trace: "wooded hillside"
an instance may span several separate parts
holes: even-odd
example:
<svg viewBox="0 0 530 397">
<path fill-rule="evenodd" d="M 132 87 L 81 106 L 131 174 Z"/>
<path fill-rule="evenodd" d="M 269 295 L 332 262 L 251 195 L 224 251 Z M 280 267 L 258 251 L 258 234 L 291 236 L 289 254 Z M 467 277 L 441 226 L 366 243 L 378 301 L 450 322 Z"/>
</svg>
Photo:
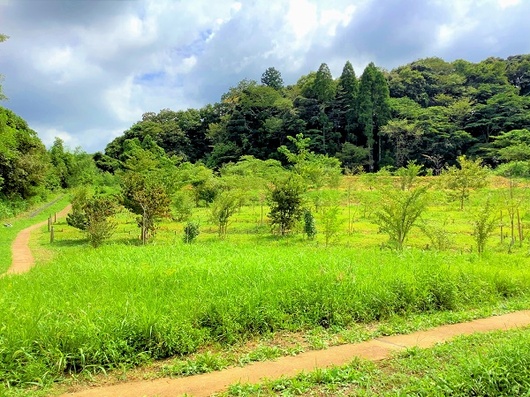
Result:
<svg viewBox="0 0 530 397">
<path fill-rule="evenodd" d="M 339 158 L 345 169 L 375 171 L 385 166 L 400 167 L 413 160 L 437 174 L 446 165 L 453 165 L 460 154 L 479 157 L 492 166 L 505 162 L 530 159 L 530 55 L 516 55 L 506 59 L 492 58 L 476 63 L 460 60 L 447 62 L 439 58 L 422 59 L 387 72 L 370 63 L 358 78 L 350 62 L 345 63 L 341 76 L 335 79 L 324 62 L 317 71 L 300 77 L 295 85 L 284 86 L 280 71 L 271 67 L 264 72 L 259 83 L 254 80 L 243 80 L 222 96 L 219 102 L 202 108 L 174 111 L 169 109 L 145 113 L 141 120 L 107 145 L 104 153 L 96 153 L 95 159 L 99 168 L 112 172 L 120 168 L 133 148 L 141 146 L 147 136 L 168 155 L 176 155 L 189 162 L 201 161 L 213 168 L 238 160 L 241 156 L 251 155 L 259 159 L 277 159 L 285 163 L 285 159 L 276 149 L 282 145 L 292 145 L 286 137 L 301 134 L 311 139 L 310 150 Z"/>
</svg>

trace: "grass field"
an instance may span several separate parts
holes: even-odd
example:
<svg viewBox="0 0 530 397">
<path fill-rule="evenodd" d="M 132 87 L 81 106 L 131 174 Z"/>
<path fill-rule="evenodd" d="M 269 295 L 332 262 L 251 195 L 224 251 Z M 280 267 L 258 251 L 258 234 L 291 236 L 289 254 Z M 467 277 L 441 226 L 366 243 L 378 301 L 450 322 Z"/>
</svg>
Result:
<svg viewBox="0 0 530 397">
<path fill-rule="evenodd" d="M 506 195 L 505 181 L 498 180 L 492 188 L 472 195 L 465 211 L 459 211 L 457 203 L 447 202 L 443 192 L 431 189 L 425 220 L 448 237 L 449 244 L 445 250 L 434 250 L 431 241 L 418 229 L 413 229 L 404 250 L 399 253 L 385 247 L 388 237 L 380 233 L 372 217 L 382 196 L 359 183 L 348 189 L 351 183 L 346 180 L 340 191 L 340 229 L 327 246 L 321 232 L 310 242 L 300 233 L 283 238 L 273 235 L 260 216 L 263 212 L 260 204 L 243 206 L 230 222 L 226 239 L 219 238 L 205 208 L 196 209 L 192 218 L 200 221 L 201 233 L 194 244 L 182 243 L 183 223 L 163 222 L 155 239 L 145 247 L 140 245 L 134 215 L 120 214 L 118 229 L 111 241 L 97 249 L 89 247 L 81 233 L 60 221 L 56 226 L 56 241 L 51 246 L 45 229 L 35 235 L 32 244 L 40 259 L 37 267 L 25 275 L 0 278 L 0 316 L 3 320 L 0 338 L 0 380 L 5 393 L 18 393 L 19 388 L 50 385 L 70 374 L 100 372 L 131 367 L 174 356 L 185 360 L 188 355 L 216 345 L 221 351 L 245 341 L 266 338 L 277 332 L 309 333 L 324 330 L 339 333 L 361 324 L 387 324 L 389 332 L 409 331 L 414 318 L 431 317 L 440 321 L 456 321 L 470 316 L 529 306 L 530 268 L 528 264 L 528 240 L 511 244 L 505 230 L 501 241 L 500 226 L 495 230 L 483 255 L 478 255 L 474 246 L 472 222 L 475 210 L 490 196 L 502 208 Z M 527 226 L 527 204 L 522 200 L 520 206 L 521 225 Z M 516 194 L 523 198 L 527 191 L 520 187 Z M 316 213 L 318 230 L 320 216 Z"/>
</svg>

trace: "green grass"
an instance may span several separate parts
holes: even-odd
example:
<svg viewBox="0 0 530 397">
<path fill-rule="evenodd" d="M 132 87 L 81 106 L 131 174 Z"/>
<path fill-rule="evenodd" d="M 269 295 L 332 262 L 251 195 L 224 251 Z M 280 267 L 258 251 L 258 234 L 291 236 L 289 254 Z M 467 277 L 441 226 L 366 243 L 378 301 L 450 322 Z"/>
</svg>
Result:
<svg viewBox="0 0 530 397">
<path fill-rule="evenodd" d="M 447 343 L 428 349 L 412 348 L 380 363 L 374 363 L 357 359 L 347 366 L 323 369 L 301 374 L 293 378 L 286 378 L 255 385 L 238 384 L 231 386 L 229 392 L 221 394 L 225 396 L 253 396 L 276 395 L 290 396 L 294 395 L 307 396 L 449 396 L 530 396 L 530 329 L 526 329 L 473 335 L 459 338 Z"/>
<path fill-rule="evenodd" d="M 507 298 L 525 295 L 530 287 L 530 272 L 523 258 L 513 258 L 508 264 L 500 257 L 481 260 L 472 255 L 446 254 L 413 250 L 397 255 L 390 251 L 332 248 L 325 250 L 297 245 L 278 247 L 224 242 L 189 245 L 177 242 L 173 245 L 140 247 L 109 244 L 96 251 L 83 246 L 62 248 L 54 263 L 35 268 L 26 276 L 0 279 L 0 313 L 4 326 L 1 337 L 0 376 L 4 384 L 16 385 L 49 384 L 69 372 L 100 371 L 177 355 L 185 355 L 211 343 L 229 345 L 257 336 L 283 330 L 296 331 L 314 328 L 346 327 L 355 323 L 387 319 L 397 314 L 433 312 L 477 307 L 501 302 Z"/>
<path fill-rule="evenodd" d="M 403 332 L 529 306 L 530 270 L 527 265 L 528 242 L 509 251 L 494 235 L 484 255 L 473 254 L 472 213 L 489 193 L 501 201 L 502 191 L 495 188 L 473 197 L 467 204 L 471 210 L 462 212 L 439 191 L 431 190 L 426 218 L 437 227 L 446 229 L 453 241 L 446 252 L 433 250 L 427 237 L 414 228 L 403 252 L 397 252 L 384 248 L 388 237 L 379 233 L 372 217 L 379 199 L 376 191 L 360 188 L 342 194 L 342 230 L 327 248 L 321 232 L 310 242 L 301 234 L 280 238 L 271 234 L 267 225 L 260 222 L 260 206 L 244 207 L 231 219 L 226 240 L 219 239 L 215 225 L 209 224 L 208 208 L 195 209 L 193 219 L 200 221 L 201 233 L 192 245 L 181 242 L 184 223 L 162 222 L 154 240 L 146 246 L 140 246 L 135 216 L 124 213 L 118 217 L 118 228 L 112 240 L 96 250 L 89 247 L 82 233 L 60 222 L 56 226 L 56 242 L 50 246 L 47 232 L 36 233 L 34 248 L 51 252 L 36 259 L 39 265 L 27 274 L 0 279 L 0 328 L 0 383 L 15 392 L 64 380 L 70 374 L 89 374 L 134 367 L 160 359 L 176 357 L 161 373 L 175 376 L 205 372 L 286 352 L 273 346 L 235 356 L 230 355 L 231 348 L 250 340 L 260 340 L 276 333 L 291 332 L 304 334 L 309 348 L 323 348 L 330 344 L 357 341 L 379 335 Z M 24 221 L 9 230 L 13 239 L 15 231 L 39 220 Z M 378 324 L 369 331 L 358 324 Z M 525 220 L 527 207 L 520 206 Z M 67 202 L 59 202 L 57 208 L 64 208 Z"/>
<path fill-rule="evenodd" d="M 24 213 L 20 214 L 15 218 L 2 220 L 2 223 L 0 231 L 0 274 L 5 272 L 11 265 L 12 256 L 11 249 L 11 245 L 17 235 L 21 230 L 34 224 L 44 221 L 57 212 L 65 208 L 69 203 L 70 198 L 66 195 L 61 195 L 56 197 L 51 206 L 41 203 L 39 206 L 35 207 Z M 12 227 L 3 227 L 4 222 L 12 224 Z M 40 211 L 40 212 L 34 216 L 31 214 Z"/>
</svg>

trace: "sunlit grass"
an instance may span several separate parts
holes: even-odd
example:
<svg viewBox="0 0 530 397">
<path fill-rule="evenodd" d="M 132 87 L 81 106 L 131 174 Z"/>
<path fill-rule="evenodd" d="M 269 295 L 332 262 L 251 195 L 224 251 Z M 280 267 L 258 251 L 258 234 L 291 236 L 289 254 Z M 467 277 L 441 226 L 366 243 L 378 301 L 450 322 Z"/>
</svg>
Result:
<svg viewBox="0 0 530 397">
<path fill-rule="evenodd" d="M 146 247 L 140 244 L 136 216 L 123 212 L 117 218 L 118 226 L 111 240 L 98 249 L 90 248 L 81 232 L 68 226 L 63 219 L 56 224 L 55 242 L 51 245 L 46 230 L 35 233 L 31 244 L 38 253 L 38 266 L 25 275 L 0 279 L 0 316 L 6 325 L 1 335 L 0 376 L 2 384 L 16 386 L 47 385 L 69 373 L 89 373 L 136 366 L 161 358 L 177 357 L 181 360 L 166 369 L 166 373 L 174 375 L 215 370 L 235 361 L 217 353 L 209 355 L 203 349 L 211 345 L 228 347 L 278 332 L 304 332 L 312 348 L 326 347 L 332 340 L 353 341 L 384 333 L 405 332 L 426 326 L 465 319 L 468 313 L 488 314 L 496 306 L 507 310 L 524 307 L 530 288 L 530 269 L 527 265 L 528 242 L 509 251 L 506 243 L 500 244 L 500 235 L 493 235 L 484 255 L 476 256 L 472 232 L 473 212 L 489 194 L 501 200 L 502 191 L 496 188 L 473 193 L 463 212 L 440 191 L 429 190 L 429 205 L 423 217 L 437 227 L 446 229 L 451 238 L 451 245 L 444 251 L 436 251 L 419 228 L 413 228 L 403 252 L 395 252 L 387 247 L 388 236 L 381 234 L 373 219 L 381 194 L 360 184 L 341 191 L 340 231 L 327 248 L 321 229 L 311 242 L 299 231 L 283 238 L 272 234 L 266 218 L 268 208 L 255 203 L 241 208 L 229 222 L 227 237 L 220 239 L 215 225 L 210 222 L 209 208 L 195 208 L 192 219 L 199 222 L 201 233 L 193 244 L 182 243 L 184 222 L 161 221 L 155 238 Z M 374 323 L 382 323 L 375 333 L 350 331 L 358 324 Z M 273 357 L 278 351 L 270 350 L 237 360 L 253 360 L 262 355 Z M 522 219 L 528 223 L 527 204 L 521 204 Z M 197 359 L 188 360 L 188 354 L 198 353 Z M 319 212 L 314 208 L 318 228 Z"/>
</svg>

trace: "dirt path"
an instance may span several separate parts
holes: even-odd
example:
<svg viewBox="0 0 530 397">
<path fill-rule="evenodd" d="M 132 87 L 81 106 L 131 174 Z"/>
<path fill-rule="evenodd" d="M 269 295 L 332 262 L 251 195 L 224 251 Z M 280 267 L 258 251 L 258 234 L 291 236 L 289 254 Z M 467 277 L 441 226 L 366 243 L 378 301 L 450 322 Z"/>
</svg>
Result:
<svg viewBox="0 0 530 397">
<path fill-rule="evenodd" d="M 29 271 L 33 266 L 35 261 L 29 246 L 31 232 L 47 224 L 47 221 L 43 221 L 20 231 L 12 244 L 12 265 L 5 274 L 20 274 Z M 71 205 L 69 205 L 61 211 L 57 213 L 57 218 L 64 217 L 71 209 Z"/>
<path fill-rule="evenodd" d="M 506 330 L 530 325 L 530 310 L 476 320 L 470 322 L 443 326 L 406 335 L 399 335 L 379 338 L 361 343 L 336 346 L 325 350 L 311 351 L 294 356 L 284 357 L 274 361 L 260 362 L 242 367 L 236 367 L 225 370 L 207 374 L 175 379 L 166 378 L 148 381 L 138 381 L 103 387 L 99 387 L 75 393 L 64 394 L 63 397 L 154 397 L 172 397 L 184 395 L 193 396 L 206 396 L 226 390 L 229 385 L 239 382 L 246 383 L 257 383 L 264 379 L 276 379 L 283 376 L 291 377 L 303 371 L 311 371 L 317 368 L 335 365 L 345 365 L 355 357 L 376 361 L 386 358 L 394 351 L 416 346 L 423 348 L 431 347 L 437 343 L 444 342 L 459 335 L 467 335 L 477 332 L 485 332 L 497 330 Z"/>
</svg>

